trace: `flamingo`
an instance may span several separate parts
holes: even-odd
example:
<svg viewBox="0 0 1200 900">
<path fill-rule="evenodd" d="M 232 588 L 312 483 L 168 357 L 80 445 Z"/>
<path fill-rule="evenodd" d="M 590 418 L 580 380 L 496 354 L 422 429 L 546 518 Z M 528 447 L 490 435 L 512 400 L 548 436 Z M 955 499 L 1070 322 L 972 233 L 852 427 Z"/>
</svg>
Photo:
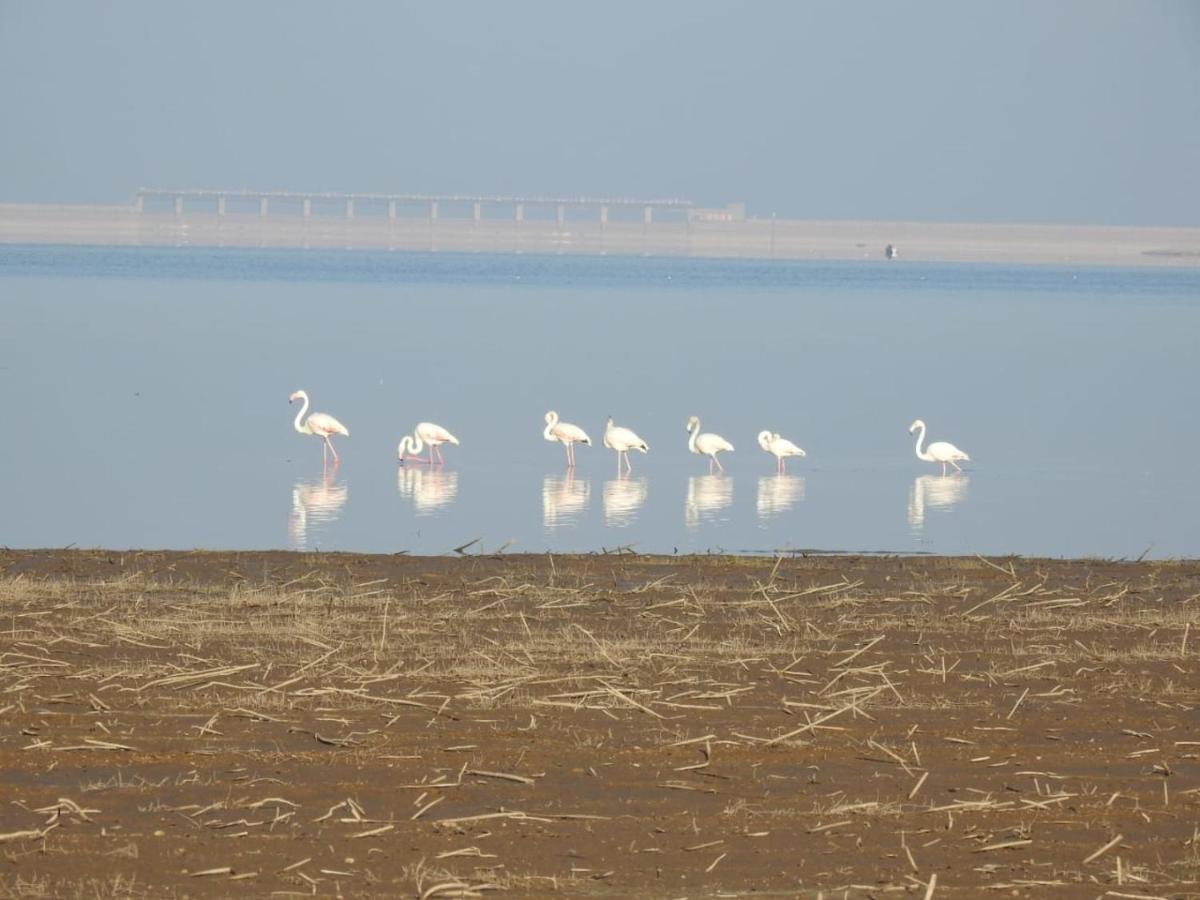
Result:
<svg viewBox="0 0 1200 900">
<path fill-rule="evenodd" d="M 544 439 L 551 442 L 558 441 L 566 446 L 567 464 L 569 468 L 573 468 L 575 464 L 573 445 L 578 442 L 591 446 L 591 439 L 582 429 L 575 425 L 558 421 L 559 417 L 556 411 L 551 410 L 546 413 L 544 418 L 547 423 L 543 433 Z"/>
<path fill-rule="evenodd" d="M 289 404 L 298 399 L 303 400 L 303 404 L 294 421 L 294 428 L 298 433 L 318 436 L 324 439 L 323 460 L 327 459 L 327 452 L 331 452 L 336 465 L 339 458 L 330 440 L 331 434 L 340 434 L 348 437 L 350 433 L 346 427 L 333 417 L 325 413 L 315 412 L 305 418 L 309 405 L 309 398 L 305 391 L 298 390 L 289 395 Z"/>
<path fill-rule="evenodd" d="M 433 466 L 435 451 L 438 464 L 445 464 L 438 446 L 446 442 L 459 446 L 459 440 L 444 428 L 431 422 L 421 422 L 416 425 L 413 435 L 405 435 L 398 444 L 398 459 L 402 465 L 406 458 L 420 460 Z M 429 447 L 429 459 L 426 460 L 418 455 L 427 443 Z"/>
<path fill-rule="evenodd" d="M 714 464 L 723 474 L 724 470 L 717 457 L 718 453 L 724 451 L 734 451 L 734 447 L 721 436 L 711 433 L 699 433 L 700 421 L 697 416 L 691 416 L 687 422 L 687 429 L 690 435 L 688 443 L 689 450 L 695 454 L 708 456 L 710 460 L 710 475 Z"/>
<path fill-rule="evenodd" d="M 606 424 L 603 442 L 604 446 L 617 452 L 618 473 L 620 471 L 622 458 L 624 459 L 627 473 L 633 470 L 628 458 L 628 451 L 635 448 L 644 454 L 648 451 L 648 445 L 631 429 L 613 425 L 613 418 L 609 416 Z"/>
<path fill-rule="evenodd" d="M 916 419 L 909 428 L 910 435 L 919 429 L 919 433 L 915 447 L 916 455 L 920 460 L 940 463 L 942 467 L 942 474 L 945 475 L 947 462 L 959 472 L 963 471 L 957 463 L 958 460 L 969 461 L 971 457 L 951 443 L 940 441 L 932 443 L 923 451 L 922 446 L 926 436 L 926 425 L 922 420 Z"/>
<path fill-rule="evenodd" d="M 777 474 L 785 474 L 785 458 L 796 456 L 802 457 L 806 456 L 805 451 L 789 440 L 782 438 L 780 434 L 764 430 L 757 437 L 758 443 L 763 450 L 776 456 L 777 460 Z"/>
</svg>

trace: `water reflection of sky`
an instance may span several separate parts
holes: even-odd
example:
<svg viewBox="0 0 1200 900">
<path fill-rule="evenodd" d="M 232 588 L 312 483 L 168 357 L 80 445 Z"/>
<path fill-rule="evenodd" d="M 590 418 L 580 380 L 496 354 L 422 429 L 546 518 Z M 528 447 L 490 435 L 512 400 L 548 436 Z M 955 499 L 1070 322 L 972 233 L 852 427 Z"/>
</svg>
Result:
<svg viewBox="0 0 1200 900">
<path fill-rule="evenodd" d="M 0 402 L 22 429 L 0 445 L 6 515 L 0 517 L 0 544 L 12 546 L 279 547 L 442 553 L 478 536 L 483 548 L 594 550 L 618 542 L 645 551 L 814 549 L 1120 556 L 1197 555 L 1200 472 L 1191 463 L 1200 436 L 1199 272 L 649 260 L 45 248 L 0 248 L 4 319 L 0 334 Z M 301 388 L 352 431 L 335 439 L 342 465 L 322 475 L 320 441 L 294 433 L 287 394 Z M 450 423 L 460 441 L 442 466 L 396 466 L 398 438 L 424 417 Z M 942 478 L 936 466 L 916 460 L 907 427 L 917 416 L 928 422 L 930 440 L 951 440 L 972 455 L 965 475 Z M 635 425 L 653 451 L 635 459 L 633 476 L 615 478 L 613 453 L 598 445 L 607 416 Z M 683 423 L 693 412 L 740 449 L 721 456 L 728 474 L 708 476 L 706 461 L 689 454 Z M 591 433 L 597 445 L 577 447 L 577 468 L 565 472 L 563 447 L 543 440 L 544 412 L 553 407 Z M 764 426 L 796 438 L 809 456 L 790 459 L 784 477 L 754 440 Z"/>
</svg>

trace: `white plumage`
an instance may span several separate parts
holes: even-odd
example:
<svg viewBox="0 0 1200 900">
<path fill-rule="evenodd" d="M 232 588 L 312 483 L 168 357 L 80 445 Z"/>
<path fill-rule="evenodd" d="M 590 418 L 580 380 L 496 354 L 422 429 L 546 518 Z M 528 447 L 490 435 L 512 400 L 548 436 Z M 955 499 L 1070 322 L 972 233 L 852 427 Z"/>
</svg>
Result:
<svg viewBox="0 0 1200 900">
<path fill-rule="evenodd" d="M 323 454 L 324 460 L 327 452 L 332 452 L 336 464 L 339 458 L 330 440 L 330 436 L 334 434 L 340 434 L 348 437 L 350 433 L 347 428 L 332 416 L 324 413 L 315 412 L 305 418 L 309 405 L 309 399 L 305 391 L 298 390 L 289 395 L 289 404 L 298 399 L 302 399 L 303 403 L 294 421 L 294 428 L 298 433 L 321 437 L 324 441 Z"/>
<path fill-rule="evenodd" d="M 723 472 L 723 467 L 717 457 L 718 453 L 725 451 L 733 452 L 735 447 L 719 435 L 712 433 L 700 433 L 700 420 L 695 416 L 691 416 L 687 423 L 687 429 L 690 435 L 688 443 L 689 450 L 695 454 L 708 456 L 710 460 L 710 474 L 714 463 L 719 470 Z"/>
<path fill-rule="evenodd" d="M 788 457 L 803 457 L 807 455 L 804 450 L 789 440 L 782 438 L 780 434 L 764 430 L 758 434 L 758 443 L 763 450 L 775 456 L 777 460 L 777 472 L 782 474 L 785 470 L 784 460 Z"/>
<path fill-rule="evenodd" d="M 632 467 L 628 458 L 628 450 L 635 449 L 645 454 L 648 450 L 648 445 L 631 429 L 614 425 L 611 415 L 607 420 L 604 436 L 604 446 L 617 452 L 618 469 L 620 469 L 622 458 L 624 460 L 627 472 L 632 472 Z"/>
<path fill-rule="evenodd" d="M 940 441 L 931 443 L 922 451 L 922 445 L 926 436 L 926 425 L 922 420 L 916 419 L 909 428 L 909 434 L 919 430 L 919 434 L 916 441 L 915 451 L 918 458 L 924 461 L 940 463 L 942 467 L 942 474 L 945 475 L 947 462 L 958 471 L 963 471 L 958 465 L 958 461 L 969 461 L 971 457 L 951 443 Z"/>
<path fill-rule="evenodd" d="M 405 435 L 398 444 L 398 458 L 402 463 L 406 458 L 419 459 L 433 465 L 436 451 L 437 463 L 445 464 L 439 448 L 442 443 L 460 444 L 458 439 L 442 426 L 429 422 L 420 422 L 415 427 L 413 435 Z M 427 461 L 418 455 L 427 443 L 429 447 L 429 457 Z"/>
<path fill-rule="evenodd" d="M 559 421 L 559 414 L 552 410 L 546 413 L 544 418 L 546 425 L 543 434 L 544 439 L 551 442 L 559 441 L 565 445 L 568 467 L 575 467 L 573 448 L 574 443 L 581 443 L 591 446 L 591 439 L 583 430 L 576 425 Z"/>
</svg>

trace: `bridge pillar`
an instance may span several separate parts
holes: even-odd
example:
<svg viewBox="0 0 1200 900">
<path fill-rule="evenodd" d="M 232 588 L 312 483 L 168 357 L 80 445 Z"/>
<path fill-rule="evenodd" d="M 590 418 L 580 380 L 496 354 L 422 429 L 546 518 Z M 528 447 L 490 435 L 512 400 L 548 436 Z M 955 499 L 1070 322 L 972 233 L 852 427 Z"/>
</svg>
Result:
<svg viewBox="0 0 1200 900">
<path fill-rule="evenodd" d="M 482 215 L 482 210 L 480 201 L 473 204 L 473 218 L 475 223 L 477 224 L 481 221 Z"/>
<path fill-rule="evenodd" d="M 259 202 L 259 213 L 260 217 L 267 217 L 269 208 L 268 198 L 262 197 Z"/>
<path fill-rule="evenodd" d="M 307 197 L 303 199 L 303 216 L 307 218 L 311 217 L 312 211 L 312 199 Z"/>
<path fill-rule="evenodd" d="M 524 204 L 520 203 L 516 203 L 514 211 L 514 218 L 516 222 L 523 222 L 524 218 Z"/>
<path fill-rule="evenodd" d="M 644 224 L 648 225 L 652 223 L 653 213 L 653 208 L 649 206 L 645 206 L 643 213 L 643 218 Z"/>
<path fill-rule="evenodd" d="M 347 198 L 345 206 L 345 215 L 348 220 L 354 218 L 354 202 L 353 198 Z"/>
<path fill-rule="evenodd" d="M 394 220 L 397 218 L 397 204 L 395 200 L 389 200 L 388 205 L 388 220 Z"/>
<path fill-rule="evenodd" d="M 601 224 L 607 224 L 609 216 L 609 207 L 606 205 L 602 205 L 599 212 Z"/>
<path fill-rule="evenodd" d="M 217 203 L 217 212 L 218 216 L 224 216 L 226 213 L 226 197 L 223 195 L 219 195 Z"/>
<path fill-rule="evenodd" d="M 177 195 L 174 200 L 174 208 L 176 216 L 180 216 L 183 214 L 184 202 L 183 197 Z"/>
</svg>

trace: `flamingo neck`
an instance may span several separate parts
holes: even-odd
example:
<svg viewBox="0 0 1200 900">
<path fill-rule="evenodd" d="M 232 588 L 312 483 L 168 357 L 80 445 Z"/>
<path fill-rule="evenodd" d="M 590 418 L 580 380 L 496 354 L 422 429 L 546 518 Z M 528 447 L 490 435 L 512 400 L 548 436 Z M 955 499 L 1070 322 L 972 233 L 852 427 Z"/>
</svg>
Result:
<svg viewBox="0 0 1200 900">
<path fill-rule="evenodd" d="M 306 394 L 302 394 L 303 403 L 301 408 L 297 414 L 293 424 L 296 431 L 302 434 L 311 434 L 311 431 L 303 421 L 309 407 L 309 399 Z"/>
<path fill-rule="evenodd" d="M 424 443 L 418 434 L 414 433 L 414 435 L 405 435 L 400 442 L 401 457 L 406 452 L 414 456 L 419 455 L 424 447 Z"/>
<path fill-rule="evenodd" d="M 924 461 L 934 461 L 932 456 L 923 450 L 922 446 L 926 436 L 926 425 L 922 422 L 919 427 L 918 435 L 916 440 L 915 451 L 918 458 Z"/>
<path fill-rule="evenodd" d="M 696 447 L 696 441 L 699 433 L 700 425 L 698 421 L 690 430 L 690 435 L 688 443 L 690 452 L 695 453 L 699 452 Z"/>
</svg>

